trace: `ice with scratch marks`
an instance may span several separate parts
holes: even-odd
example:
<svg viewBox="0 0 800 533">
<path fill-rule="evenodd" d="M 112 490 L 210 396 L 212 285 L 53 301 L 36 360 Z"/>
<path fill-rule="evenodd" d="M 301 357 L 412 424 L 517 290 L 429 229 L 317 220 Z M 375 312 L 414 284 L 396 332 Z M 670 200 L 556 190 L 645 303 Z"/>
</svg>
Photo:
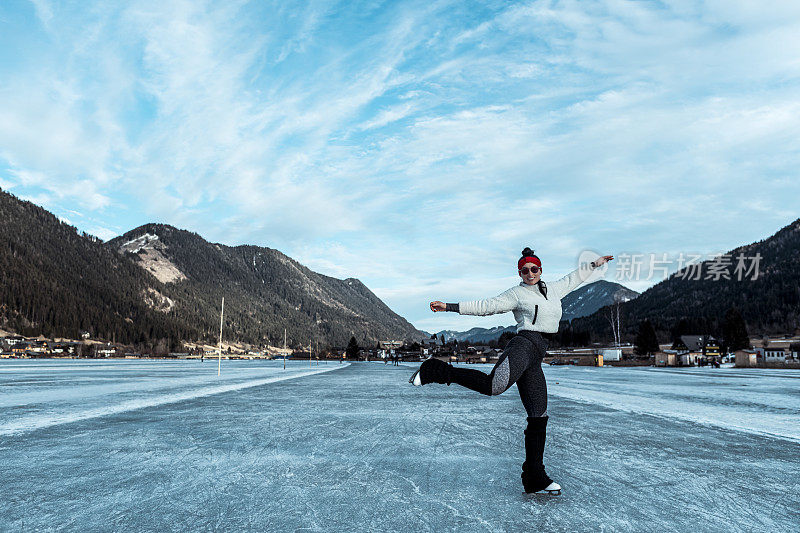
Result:
<svg viewBox="0 0 800 533">
<path fill-rule="evenodd" d="M 545 367 L 549 390 L 547 472 L 564 487 L 562 496 L 525 497 L 520 483 L 525 413 L 514 387 L 499 397 L 486 397 L 454 385 L 413 387 L 406 383 L 414 365 L 395 367 L 378 363 L 324 363 L 265 361 L 224 361 L 218 378 L 216 361 L 11 361 L 0 362 L 0 531 L 53 530 L 84 531 L 570 531 L 791 531 L 800 529 L 800 446 L 798 435 L 800 372 L 774 370 Z"/>
<path fill-rule="evenodd" d="M 12 407 L 24 410 L 26 406 L 32 406 L 31 411 L 21 416 L 13 409 L 6 409 L 0 416 L 0 435 L 7 435 L 40 429 L 56 425 L 105 416 L 223 393 L 332 370 L 329 366 L 298 369 L 287 372 L 280 372 L 275 368 L 249 368 L 244 371 L 239 364 L 218 377 L 211 364 L 207 364 L 204 372 L 182 372 L 185 376 L 177 376 L 143 379 L 139 378 L 100 384 L 86 384 L 68 389 L 62 388 L 48 393 L 46 406 L 41 404 L 42 391 L 18 390 L 0 397 L 0 407 Z M 169 363 L 158 362 L 162 366 Z"/>
<path fill-rule="evenodd" d="M 800 442 L 800 373 L 794 370 L 685 368 L 675 369 L 643 367 L 624 369 L 581 367 L 563 367 L 553 372 L 558 372 L 558 382 L 549 388 L 552 395 L 609 407 L 634 413 L 676 418 L 693 422 Z"/>
</svg>

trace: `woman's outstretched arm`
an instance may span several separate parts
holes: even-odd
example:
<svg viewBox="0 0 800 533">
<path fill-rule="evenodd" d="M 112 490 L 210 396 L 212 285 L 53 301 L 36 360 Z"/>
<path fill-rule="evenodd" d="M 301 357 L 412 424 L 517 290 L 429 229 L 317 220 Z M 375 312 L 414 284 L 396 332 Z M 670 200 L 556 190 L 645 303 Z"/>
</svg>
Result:
<svg viewBox="0 0 800 533">
<path fill-rule="evenodd" d="M 456 311 L 463 315 L 478 315 L 482 316 L 508 312 L 513 310 L 517 307 L 518 301 L 514 287 L 495 297 L 481 300 L 461 302 L 457 304 L 446 304 L 440 301 L 434 301 L 430 303 L 431 310 L 435 312 L 450 310 Z"/>
<path fill-rule="evenodd" d="M 557 281 L 547 284 L 551 288 L 558 294 L 559 300 L 582 284 L 589 276 L 592 270 L 601 266 L 614 258 L 610 255 L 605 255 L 595 260 L 590 264 L 581 265 L 576 269 Z"/>
</svg>

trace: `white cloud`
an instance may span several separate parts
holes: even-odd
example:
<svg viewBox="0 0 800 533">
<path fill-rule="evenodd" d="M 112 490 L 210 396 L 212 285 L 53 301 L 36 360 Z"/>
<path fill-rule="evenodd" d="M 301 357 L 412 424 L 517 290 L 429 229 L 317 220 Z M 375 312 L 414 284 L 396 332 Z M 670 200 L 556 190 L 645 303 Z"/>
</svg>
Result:
<svg viewBox="0 0 800 533">
<path fill-rule="evenodd" d="M 16 195 L 19 199 L 25 200 L 49 210 L 53 210 L 56 206 L 55 202 L 55 198 L 51 195 L 45 193 L 31 194 L 25 193 L 21 193 Z"/>
<path fill-rule="evenodd" d="M 405 103 L 405 104 L 382 110 L 372 119 L 359 126 L 359 130 L 366 130 L 380 128 L 387 125 L 402 119 L 410 115 L 416 110 L 416 106 L 410 103 Z"/>
<path fill-rule="evenodd" d="M 53 18 L 53 12 L 52 7 L 49 1 L 45 0 L 31 0 L 31 3 L 34 5 L 37 16 L 45 27 L 48 27 Z"/>
<path fill-rule="evenodd" d="M 87 232 L 88 233 L 97 237 L 98 237 L 104 241 L 107 241 L 119 235 L 119 233 L 107 228 L 100 226 L 96 226 L 88 229 Z"/>
</svg>

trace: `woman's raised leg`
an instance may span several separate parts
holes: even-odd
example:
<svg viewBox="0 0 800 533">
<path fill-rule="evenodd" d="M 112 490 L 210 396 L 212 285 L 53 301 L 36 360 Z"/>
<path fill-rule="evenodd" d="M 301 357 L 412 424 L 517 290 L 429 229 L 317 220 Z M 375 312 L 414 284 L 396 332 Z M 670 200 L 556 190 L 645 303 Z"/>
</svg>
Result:
<svg viewBox="0 0 800 533">
<path fill-rule="evenodd" d="M 443 362 L 430 359 L 424 362 L 420 369 L 421 384 L 433 382 L 450 384 L 455 383 L 485 395 L 498 395 L 504 392 L 514 384 L 523 374 L 531 362 L 533 352 L 530 340 L 518 334 L 510 340 L 491 372 L 486 374 L 478 370 L 453 366 Z"/>
</svg>

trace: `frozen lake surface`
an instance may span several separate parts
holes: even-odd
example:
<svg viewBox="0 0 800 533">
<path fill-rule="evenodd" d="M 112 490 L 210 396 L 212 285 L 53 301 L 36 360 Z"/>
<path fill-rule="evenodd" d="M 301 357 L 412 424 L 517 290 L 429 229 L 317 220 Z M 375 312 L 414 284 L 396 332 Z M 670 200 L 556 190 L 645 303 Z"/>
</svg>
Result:
<svg viewBox="0 0 800 533">
<path fill-rule="evenodd" d="M 564 487 L 562 496 L 524 497 L 520 482 L 525 414 L 515 388 L 498 397 L 488 398 L 455 386 L 412 387 L 406 382 L 414 366 L 391 367 L 379 363 L 319 364 L 252 361 L 223 361 L 223 376 L 216 377 L 216 362 L 164 361 L 8 360 L 0 364 L 0 531 L 50 530 L 177 531 L 530 531 L 800 531 L 800 372 L 779 370 L 546 367 L 550 397 L 548 444 L 545 456 L 549 474 Z"/>
</svg>

